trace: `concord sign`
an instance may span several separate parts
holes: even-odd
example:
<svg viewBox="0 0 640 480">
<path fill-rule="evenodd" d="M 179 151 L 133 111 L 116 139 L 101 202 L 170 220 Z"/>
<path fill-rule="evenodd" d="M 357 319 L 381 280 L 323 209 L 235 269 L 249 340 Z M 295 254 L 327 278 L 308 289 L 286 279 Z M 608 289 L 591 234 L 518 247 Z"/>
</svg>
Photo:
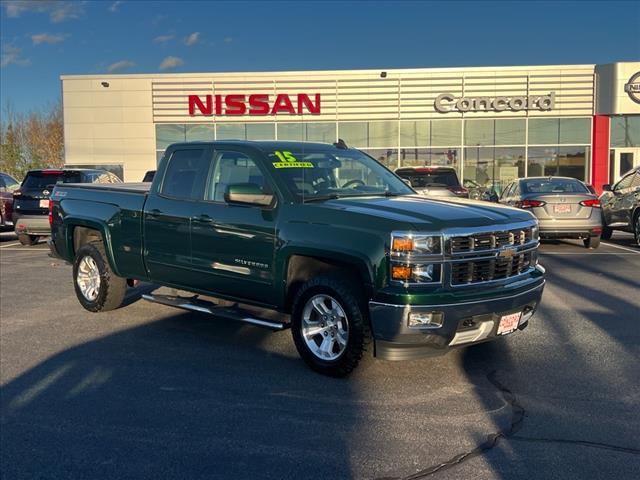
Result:
<svg viewBox="0 0 640 480">
<path fill-rule="evenodd" d="M 534 110 L 548 111 L 553 109 L 555 105 L 555 92 L 551 92 L 547 95 L 514 96 L 512 97 L 501 96 L 493 97 L 463 97 L 457 98 L 452 94 L 448 93 L 444 93 L 437 96 L 434 102 L 434 107 L 439 113 L 457 112 L 502 111 L 511 111 Z"/>
</svg>

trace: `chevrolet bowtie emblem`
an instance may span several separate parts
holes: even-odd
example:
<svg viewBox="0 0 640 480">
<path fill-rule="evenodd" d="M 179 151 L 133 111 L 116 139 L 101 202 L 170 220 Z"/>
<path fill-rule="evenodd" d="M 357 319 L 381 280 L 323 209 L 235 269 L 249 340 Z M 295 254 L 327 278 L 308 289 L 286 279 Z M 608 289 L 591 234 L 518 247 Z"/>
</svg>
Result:
<svg viewBox="0 0 640 480">
<path fill-rule="evenodd" d="M 496 256 L 499 258 L 512 258 L 517 252 L 518 251 L 514 248 L 506 248 L 498 252 Z"/>
</svg>

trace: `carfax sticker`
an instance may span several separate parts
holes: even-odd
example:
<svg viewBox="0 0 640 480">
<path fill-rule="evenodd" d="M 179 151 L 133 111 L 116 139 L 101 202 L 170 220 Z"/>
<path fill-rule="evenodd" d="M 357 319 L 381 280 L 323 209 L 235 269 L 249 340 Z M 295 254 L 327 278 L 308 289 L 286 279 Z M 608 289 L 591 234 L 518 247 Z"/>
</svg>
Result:
<svg viewBox="0 0 640 480">
<path fill-rule="evenodd" d="M 309 162 L 302 162 L 298 161 L 296 157 L 292 153 L 288 151 L 275 151 L 274 154 L 280 161 L 278 162 L 272 162 L 274 168 L 314 168 L 313 163 Z"/>
</svg>

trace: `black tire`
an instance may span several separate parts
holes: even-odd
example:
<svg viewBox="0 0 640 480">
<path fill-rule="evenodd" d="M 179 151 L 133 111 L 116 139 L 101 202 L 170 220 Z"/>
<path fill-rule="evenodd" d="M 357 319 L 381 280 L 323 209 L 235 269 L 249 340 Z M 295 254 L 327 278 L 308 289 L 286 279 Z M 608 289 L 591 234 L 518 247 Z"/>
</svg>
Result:
<svg viewBox="0 0 640 480">
<path fill-rule="evenodd" d="M 635 239 L 636 245 L 640 246 L 640 210 L 638 210 L 634 215 L 634 220 L 633 224 L 634 228 L 634 237 Z"/>
<path fill-rule="evenodd" d="M 292 334 L 295 345 L 300 355 L 310 368 L 322 374 L 335 377 L 342 377 L 347 375 L 359 364 L 370 338 L 370 330 L 365 301 L 358 295 L 358 287 L 347 281 L 329 276 L 318 276 L 306 282 L 298 289 L 294 298 L 292 312 Z M 321 359 L 311 351 L 302 334 L 303 316 L 305 306 L 315 295 L 328 295 L 337 302 L 345 313 L 348 334 L 346 346 L 338 358 L 331 360 Z"/>
<path fill-rule="evenodd" d="M 81 305 L 87 310 L 93 312 L 107 311 L 115 309 L 122 305 L 127 289 L 126 279 L 116 276 L 109 265 L 103 244 L 100 242 L 92 242 L 82 246 L 77 253 L 73 265 L 73 282 L 76 295 Z M 95 263 L 99 272 L 99 286 L 97 289 L 97 297 L 93 299 L 88 298 L 83 294 L 78 281 L 78 273 L 82 262 L 85 257 L 90 257 Z"/>
<path fill-rule="evenodd" d="M 611 239 L 613 232 L 614 231 L 610 228 L 606 226 L 603 226 L 601 236 L 600 234 L 601 239 L 606 240 L 607 240 Z"/>
<path fill-rule="evenodd" d="M 39 239 L 39 236 L 35 235 L 22 234 L 18 234 L 18 239 L 21 244 L 25 246 L 32 246 L 38 243 Z"/>
<path fill-rule="evenodd" d="M 591 236 L 587 238 L 583 240 L 583 241 L 585 248 L 591 249 L 595 249 L 599 247 L 600 243 L 600 236 Z"/>
</svg>

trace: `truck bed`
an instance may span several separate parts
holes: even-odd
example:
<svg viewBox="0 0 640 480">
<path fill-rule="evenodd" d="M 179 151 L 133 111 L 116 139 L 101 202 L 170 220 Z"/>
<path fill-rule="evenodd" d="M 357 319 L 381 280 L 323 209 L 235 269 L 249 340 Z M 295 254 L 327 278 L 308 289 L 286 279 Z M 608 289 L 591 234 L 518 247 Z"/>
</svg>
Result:
<svg viewBox="0 0 640 480">
<path fill-rule="evenodd" d="M 109 184 L 101 184 L 95 183 L 91 184 L 87 183 L 71 183 L 63 184 L 64 188 L 69 187 L 94 190 L 95 189 L 103 191 L 116 191 L 136 193 L 147 193 L 150 189 L 152 184 L 149 182 L 133 182 L 131 183 Z"/>
</svg>

